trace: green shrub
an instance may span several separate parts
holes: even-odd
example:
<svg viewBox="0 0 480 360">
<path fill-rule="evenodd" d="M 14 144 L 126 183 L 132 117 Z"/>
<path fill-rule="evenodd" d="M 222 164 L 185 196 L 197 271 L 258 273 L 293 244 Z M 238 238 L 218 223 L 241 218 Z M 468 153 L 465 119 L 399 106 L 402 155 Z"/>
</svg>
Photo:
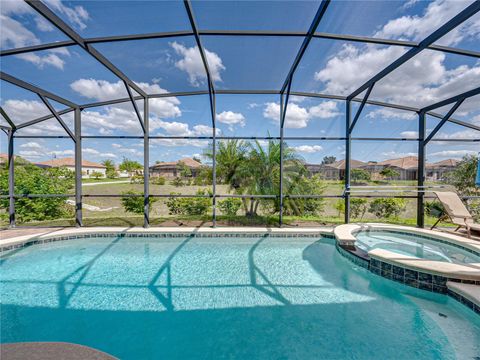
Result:
<svg viewBox="0 0 480 360">
<path fill-rule="evenodd" d="M 339 199 L 335 204 L 335 208 L 338 212 L 338 215 L 339 217 L 342 216 L 340 215 L 345 213 L 345 200 L 343 199 Z"/>
<path fill-rule="evenodd" d="M 130 183 L 133 184 L 143 184 L 144 182 L 144 175 L 140 174 L 134 174 L 130 179 Z"/>
<path fill-rule="evenodd" d="M 151 177 L 150 180 L 151 183 L 157 185 L 165 185 L 166 181 L 165 177 L 159 176 L 154 176 L 156 177 Z"/>
<path fill-rule="evenodd" d="M 378 218 L 383 218 L 398 217 L 401 212 L 406 208 L 406 204 L 404 199 L 386 198 L 378 198 L 371 202 L 368 210 Z"/>
<path fill-rule="evenodd" d="M 118 177 L 117 174 L 116 170 L 114 169 L 107 169 L 106 172 L 106 177 L 109 179 L 114 179 Z"/>
<path fill-rule="evenodd" d="M 169 214 L 174 215 L 205 215 L 212 206 L 212 202 L 211 198 L 201 197 L 203 198 L 180 198 L 172 196 L 168 198 L 166 204 L 169 210 Z M 209 192 L 203 190 L 199 190 L 195 195 L 209 195 Z M 169 195 L 180 195 L 177 193 L 172 193 Z"/>
<path fill-rule="evenodd" d="M 98 180 L 103 177 L 103 173 L 102 173 L 98 171 L 92 171 L 89 176 L 91 177 L 89 178 L 95 178 L 93 179 Z"/>
<path fill-rule="evenodd" d="M 240 208 L 242 204 L 242 201 L 238 198 L 226 198 L 226 199 L 219 201 L 218 206 L 222 213 L 228 216 L 235 216 Z"/>
<path fill-rule="evenodd" d="M 15 186 L 14 190 L 15 194 L 66 194 L 73 188 L 74 182 L 74 172 L 62 167 L 58 168 L 49 168 L 43 169 L 31 164 L 15 167 Z M 74 212 L 74 206 L 68 205 L 65 198 L 27 198 L 22 197 L 15 200 L 16 219 L 22 222 L 48 220 L 63 218 L 72 217 Z M 8 195 L 8 170 L 5 168 L 0 170 L 0 195 Z M 8 209 L 9 205 L 9 198 L 0 198 L 0 209 Z M 8 212 L 2 214 L 3 217 L 8 217 Z"/>
<path fill-rule="evenodd" d="M 359 219 L 363 219 L 363 217 L 367 209 L 367 201 L 366 199 L 358 198 L 351 198 L 350 201 L 350 213 L 352 218 Z"/>
<path fill-rule="evenodd" d="M 123 196 L 121 199 L 122 204 L 126 212 L 138 214 L 143 214 L 144 210 L 144 198 L 142 193 L 131 191 L 127 191 L 122 193 L 122 195 L 142 195 L 140 196 Z M 157 198 L 149 197 L 149 209 L 151 209 L 153 203 L 157 201 Z"/>
<path fill-rule="evenodd" d="M 183 178 L 177 177 L 172 180 L 172 185 L 177 186 L 175 187 L 179 187 L 184 186 L 184 183 L 182 179 Z"/>
<path fill-rule="evenodd" d="M 440 218 L 444 213 L 444 209 L 442 204 L 440 201 L 434 200 L 435 201 L 426 202 L 425 205 L 425 213 L 430 216 L 437 218 Z"/>
<path fill-rule="evenodd" d="M 371 173 L 363 169 L 352 169 L 351 174 L 351 178 L 352 182 L 357 183 L 363 181 L 370 181 L 371 179 Z"/>
</svg>

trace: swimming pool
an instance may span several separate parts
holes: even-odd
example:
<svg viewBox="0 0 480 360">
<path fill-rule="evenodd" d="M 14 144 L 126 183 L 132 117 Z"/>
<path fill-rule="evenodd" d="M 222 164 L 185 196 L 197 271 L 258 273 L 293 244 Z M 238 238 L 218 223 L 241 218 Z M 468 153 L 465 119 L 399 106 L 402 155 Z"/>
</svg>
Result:
<svg viewBox="0 0 480 360">
<path fill-rule="evenodd" d="M 407 255 L 430 260 L 454 263 L 459 264 L 480 263 L 480 256 L 456 246 L 447 244 L 434 239 L 422 237 L 417 234 L 377 230 L 373 231 L 361 231 L 355 234 L 357 240 L 354 245 L 367 252 L 377 248 L 391 251 L 403 255 Z"/>
<path fill-rule="evenodd" d="M 364 269 L 356 267 L 337 252 L 334 239 L 318 237 L 281 238 L 265 236 L 237 237 L 175 237 L 169 238 L 135 237 L 86 238 L 31 246 L 11 251 L 3 256 L 0 275 L 1 287 L 1 342 L 40 341 L 64 341 L 90 346 L 123 359 L 357 359 L 381 358 L 386 359 L 473 359 L 480 354 L 480 321 L 478 316 L 456 301 L 445 296 L 403 286 L 373 275 Z"/>
</svg>

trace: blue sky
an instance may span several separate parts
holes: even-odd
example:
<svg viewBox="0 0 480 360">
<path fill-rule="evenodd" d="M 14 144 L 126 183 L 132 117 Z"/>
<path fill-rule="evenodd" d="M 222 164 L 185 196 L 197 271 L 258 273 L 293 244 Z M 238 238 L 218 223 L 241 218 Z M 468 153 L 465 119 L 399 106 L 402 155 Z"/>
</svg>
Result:
<svg viewBox="0 0 480 360">
<path fill-rule="evenodd" d="M 407 2 L 389 1 L 333 1 L 316 31 L 404 40 L 420 41 L 467 6 L 469 2 L 439 0 L 431 2 L 411 0 Z M 96 48 L 149 94 L 172 92 L 206 90 L 206 76 L 194 38 L 189 36 L 160 39 L 95 44 Z M 201 36 L 216 89 L 250 89 L 279 90 L 302 42 L 302 38 Z M 78 46 L 2 58 L 1 70 L 81 104 L 128 96 L 123 83 Z M 347 95 L 405 52 L 407 48 L 313 38 L 295 74 L 292 91 Z M 421 107 L 480 86 L 480 61 L 474 58 L 426 50 L 376 84 L 370 99 L 416 107 Z M 191 30 L 182 1 L 118 1 L 74 1 L 44 0 L 52 10 L 84 37 Z M 317 1 L 192 1 L 199 30 L 268 30 L 307 31 L 319 5 Z M 220 136 L 279 136 L 279 97 L 275 95 L 217 95 L 217 129 Z M 155 98 L 150 103 L 151 136 L 211 136 L 212 130 L 208 95 Z M 287 112 L 285 136 L 342 137 L 345 130 L 345 103 L 340 101 L 292 96 Z M 67 40 L 64 36 L 21 1 L 4 0 L 1 9 L 2 23 L 1 44 L 3 49 Z M 413 138 L 417 136 L 417 119 L 413 113 L 366 105 L 352 135 L 358 137 L 390 137 Z M 83 135 L 142 135 L 141 128 L 130 103 L 83 110 Z M 1 81 L 1 100 L 3 107 L 15 122 L 21 123 L 49 113 L 36 95 Z M 142 161 L 140 140 L 86 140 L 83 144 L 85 159 L 98 162 L 108 157 L 119 163 L 124 156 Z M 40 161 L 53 157 L 72 156 L 73 146 L 68 139 L 18 139 L 15 152 L 33 161 Z M 382 160 L 416 153 L 416 142 L 356 141 L 353 146 L 353 158 L 360 160 Z M 207 142 L 166 139 L 151 141 L 151 162 L 201 154 Z M 476 15 L 440 40 L 438 44 L 480 51 L 480 15 Z M 308 162 L 318 163 L 325 155 L 344 156 L 344 144 L 340 141 L 289 141 Z M 428 149 L 428 161 L 456 158 L 479 151 L 478 143 L 456 143 L 432 142 Z M 480 126 L 480 96 L 465 101 L 454 117 Z M 480 132 L 447 123 L 435 138 L 478 139 Z M 60 126 L 52 119 L 34 127 L 22 130 L 20 135 L 65 135 Z M 427 133 L 439 122 L 434 118 L 427 118 Z M 73 117 L 69 113 L 62 118 L 73 129 Z M 1 151 L 6 152 L 6 138 L 2 132 Z M 436 110 L 444 115 L 450 107 Z M 62 105 L 53 103 L 61 111 Z"/>
</svg>

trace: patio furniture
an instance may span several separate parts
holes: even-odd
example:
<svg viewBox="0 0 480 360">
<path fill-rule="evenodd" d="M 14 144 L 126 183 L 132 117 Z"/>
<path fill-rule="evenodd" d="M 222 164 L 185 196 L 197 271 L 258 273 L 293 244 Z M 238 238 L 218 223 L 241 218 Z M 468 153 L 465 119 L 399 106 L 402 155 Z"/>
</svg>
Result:
<svg viewBox="0 0 480 360">
<path fill-rule="evenodd" d="M 475 223 L 471 214 L 457 194 L 454 192 L 449 191 L 449 192 L 440 191 L 438 192 L 434 192 L 437 197 L 442 204 L 445 210 L 445 214 L 439 218 L 435 224 L 430 228 L 433 229 L 441 221 L 449 218 L 451 222 L 457 225 L 456 231 L 462 228 L 466 228 L 468 237 L 471 238 L 471 232 L 472 230 L 480 232 L 480 224 Z"/>
</svg>

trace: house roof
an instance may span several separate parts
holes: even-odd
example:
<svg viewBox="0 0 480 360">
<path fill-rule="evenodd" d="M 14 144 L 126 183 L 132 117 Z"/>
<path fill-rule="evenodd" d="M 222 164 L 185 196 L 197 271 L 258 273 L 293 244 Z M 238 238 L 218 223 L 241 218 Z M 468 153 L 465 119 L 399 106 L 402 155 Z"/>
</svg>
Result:
<svg viewBox="0 0 480 360">
<path fill-rule="evenodd" d="M 384 166 L 390 166 L 405 169 L 417 168 L 418 166 L 418 157 L 414 156 L 406 156 L 408 157 L 404 157 L 395 159 L 390 159 L 380 162 L 379 162 L 375 165 Z"/>
<path fill-rule="evenodd" d="M 436 168 L 437 167 L 455 167 L 459 162 L 458 160 L 452 159 L 446 159 L 444 160 L 429 164 L 426 164 L 426 167 Z"/>
<path fill-rule="evenodd" d="M 335 163 L 327 164 L 327 165 L 331 167 L 333 167 L 337 169 L 345 169 L 345 165 L 346 161 L 344 160 L 341 160 L 337 161 L 333 162 Z M 351 162 L 351 167 L 352 169 L 361 167 L 362 166 L 366 164 L 364 162 L 352 159 Z"/>
<path fill-rule="evenodd" d="M 203 165 L 201 163 L 191 158 L 186 157 L 176 161 L 170 162 L 162 162 L 154 165 L 149 168 L 177 167 L 180 162 L 181 162 L 185 164 L 187 166 L 191 168 L 199 168 Z"/>
<path fill-rule="evenodd" d="M 53 159 L 46 161 L 36 163 L 36 165 L 40 165 L 52 167 L 59 167 L 63 166 L 74 167 L 75 165 L 75 159 L 70 157 L 68 158 L 61 158 Z M 82 167 L 100 168 L 104 169 L 106 168 L 104 165 L 97 163 L 85 160 L 82 160 Z"/>
</svg>

